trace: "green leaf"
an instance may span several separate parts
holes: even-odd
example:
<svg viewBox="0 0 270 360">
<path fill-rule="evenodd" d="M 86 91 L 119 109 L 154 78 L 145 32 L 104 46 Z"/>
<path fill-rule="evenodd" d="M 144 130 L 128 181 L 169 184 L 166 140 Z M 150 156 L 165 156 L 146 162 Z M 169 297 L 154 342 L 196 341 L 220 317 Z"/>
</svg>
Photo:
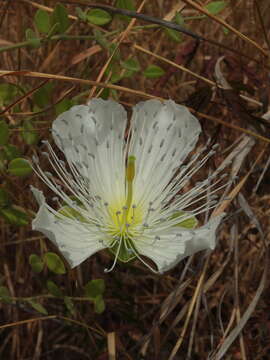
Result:
<svg viewBox="0 0 270 360">
<path fill-rule="evenodd" d="M 51 252 L 47 252 L 44 256 L 44 260 L 46 263 L 50 271 L 54 272 L 56 274 L 65 274 L 66 272 L 65 266 L 63 262 L 59 256 L 55 253 Z"/>
<path fill-rule="evenodd" d="M 29 29 L 26 30 L 25 34 L 26 40 L 30 41 L 29 42 L 29 45 L 34 48 L 36 48 L 40 47 L 41 41 L 33 30 L 29 28 Z"/>
<path fill-rule="evenodd" d="M 7 123 L 3 120 L 1 121 L 0 122 L 0 146 L 3 145 L 7 144 L 9 137 L 9 128 Z"/>
<path fill-rule="evenodd" d="M 112 75 L 110 79 L 110 82 L 113 84 L 117 83 L 122 79 L 122 75 L 120 74 L 115 73 L 113 74 Z"/>
<path fill-rule="evenodd" d="M 43 270 L 44 264 L 42 260 L 39 256 L 35 254 L 31 254 L 29 257 L 29 264 L 31 265 L 32 269 L 35 273 L 39 273 Z"/>
<path fill-rule="evenodd" d="M 215 15 L 219 13 L 227 6 L 227 2 L 225 1 L 214 1 L 209 3 L 204 7 L 210 14 Z"/>
<path fill-rule="evenodd" d="M 86 17 L 89 22 L 95 25 L 105 25 L 109 23 L 112 19 L 111 15 L 107 12 L 101 9 L 92 9 L 88 11 Z"/>
<path fill-rule="evenodd" d="M 0 188 L 0 205 L 1 209 L 3 207 L 9 206 L 11 202 L 8 192 L 3 188 Z"/>
<path fill-rule="evenodd" d="M 0 106 L 3 106 L 8 104 L 12 101 L 13 101 L 18 92 L 18 88 L 13 84 L 6 83 L 2 83 L 1 85 L 0 83 Z"/>
<path fill-rule="evenodd" d="M 8 171 L 11 175 L 20 176 L 27 176 L 31 174 L 32 172 L 32 168 L 27 160 L 23 158 L 18 158 L 11 160 L 8 166 Z"/>
<path fill-rule="evenodd" d="M 22 226 L 24 226 L 28 224 L 29 223 L 29 219 L 28 215 L 24 212 L 18 209 L 13 206 L 6 208 L 0 208 L 0 215 L 9 223 L 13 225 Z"/>
<path fill-rule="evenodd" d="M 0 286 L 0 300 L 6 303 L 11 303 L 12 301 L 8 288 L 4 286 Z"/>
<path fill-rule="evenodd" d="M 163 29 L 165 30 L 165 34 L 172 40 L 178 43 L 181 43 L 182 41 L 182 37 L 181 33 L 173 29 L 167 28 Z"/>
<path fill-rule="evenodd" d="M 97 296 L 94 300 L 94 311 L 99 314 L 102 314 L 100 313 L 104 312 L 105 308 L 105 303 L 103 298 L 102 295 Z"/>
<path fill-rule="evenodd" d="M 54 23 L 50 29 L 50 30 L 47 35 L 47 39 L 49 39 L 55 34 L 59 31 L 60 23 L 56 22 L 57 23 Z"/>
<path fill-rule="evenodd" d="M 160 67 L 156 65 L 149 65 L 145 71 L 143 73 L 146 78 L 158 78 L 164 75 L 165 71 Z"/>
<path fill-rule="evenodd" d="M 39 139 L 38 134 L 35 128 L 34 127 L 33 123 L 30 119 L 26 119 L 23 124 L 22 137 L 27 144 L 30 145 L 35 145 L 38 141 Z"/>
<path fill-rule="evenodd" d="M 104 293 L 105 289 L 105 283 L 103 279 L 95 279 L 90 281 L 84 286 L 85 294 L 86 296 L 92 299 L 94 299 L 98 296 L 102 295 Z"/>
<path fill-rule="evenodd" d="M 35 25 L 36 25 L 39 32 L 47 34 L 49 31 L 51 27 L 50 18 L 49 13 L 41 9 L 38 9 L 35 15 L 34 19 Z"/>
<path fill-rule="evenodd" d="M 180 32 L 173 29 L 167 28 L 165 28 L 165 33 L 169 38 L 178 43 L 182 42 L 182 35 Z M 180 26 L 184 27 L 184 20 L 183 16 L 179 13 L 176 13 L 176 14 L 173 19 L 173 22 Z"/>
<path fill-rule="evenodd" d="M 93 31 L 94 41 L 95 39 L 97 43 L 103 48 L 107 50 L 109 49 L 110 45 L 110 44 L 101 32 L 102 31 L 100 31 L 96 29 L 94 29 Z"/>
<path fill-rule="evenodd" d="M 133 0 L 117 0 L 116 5 L 116 7 L 133 11 L 137 10 L 136 9 Z M 132 18 L 127 16 L 121 15 L 117 15 L 117 17 L 121 19 L 126 21 L 130 21 L 131 19 Z"/>
<path fill-rule="evenodd" d="M 184 26 L 185 24 L 185 20 L 183 16 L 182 17 L 181 13 L 177 12 L 175 15 L 174 20 L 175 23 L 181 26 Z"/>
<path fill-rule="evenodd" d="M 40 107 L 41 108 L 48 106 L 48 105 L 50 102 L 51 95 L 53 88 L 53 83 L 49 82 L 47 83 L 36 91 L 33 96 L 34 103 Z"/>
<path fill-rule="evenodd" d="M 68 17 L 68 13 L 64 5 L 57 3 L 52 14 L 53 24 L 59 23 L 59 28 L 58 28 L 60 33 L 64 33 L 67 29 L 69 26 L 70 22 Z"/>
<path fill-rule="evenodd" d="M 68 110 L 75 104 L 74 101 L 73 101 L 69 99 L 65 98 L 55 105 L 55 109 L 56 113 L 57 116 L 64 112 Z"/>
<path fill-rule="evenodd" d="M 87 21 L 87 16 L 86 12 L 83 11 L 80 7 L 76 7 L 76 13 L 79 19 L 83 21 Z"/>
<path fill-rule="evenodd" d="M 183 227 L 189 229 L 193 229 L 197 226 L 198 222 L 195 216 L 191 216 L 193 215 L 185 212 L 180 211 L 172 215 L 170 219 L 180 218 L 179 219 L 180 222 L 174 226 Z M 181 221 L 181 219 L 187 216 L 190 215 L 191 217 L 185 220 Z"/>
<path fill-rule="evenodd" d="M 51 280 L 48 280 L 47 283 L 47 288 L 48 290 L 53 296 L 58 297 L 63 297 L 63 293 L 59 287 Z"/>
<path fill-rule="evenodd" d="M 3 151 L 5 158 L 5 159 L 9 161 L 19 157 L 21 155 L 20 151 L 16 146 L 12 145 L 9 144 L 9 145 L 4 146 Z"/>
<path fill-rule="evenodd" d="M 129 59 L 125 61 L 121 62 L 122 67 L 127 70 L 134 72 L 136 72 L 140 70 L 140 65 L 137 59 L 129 58 L 131 59 Z"/>
<path fill-rule="evenodd" d="M 44 315 L 48 315 L 48 313 L 46 309 L 45 310 L 44 306 L 37 302 L 30 299 L 26 301 L 35 309 L 35 310 Z"/>
<path fill-rule="evenodd" d="M 71 298 L 66 296 L 64 298 L 64 302 L 68 311 L 73 315 L 75 315 L 75 307 L 73 302 Z"/>
</svg>

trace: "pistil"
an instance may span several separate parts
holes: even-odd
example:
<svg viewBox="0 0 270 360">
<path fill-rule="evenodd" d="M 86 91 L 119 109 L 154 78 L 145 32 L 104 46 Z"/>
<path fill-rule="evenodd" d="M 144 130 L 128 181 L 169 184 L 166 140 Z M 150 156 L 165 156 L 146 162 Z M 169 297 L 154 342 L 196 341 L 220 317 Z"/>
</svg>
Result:
<svg viewBox="0 0 270 360">
<path fill-rule="evenodd" d="M 127 221 L 129 212 L 131 207 L 133 195 L 133 182 L 135 175 L 135 163 L 136 157 L 131 155 L 128 158 L 126 170 L 127 193 L 127 197 L 125 207 L 124 211 L 123 209 L 122 228 L 124 225 L 124 228 Z"/>
</svg>

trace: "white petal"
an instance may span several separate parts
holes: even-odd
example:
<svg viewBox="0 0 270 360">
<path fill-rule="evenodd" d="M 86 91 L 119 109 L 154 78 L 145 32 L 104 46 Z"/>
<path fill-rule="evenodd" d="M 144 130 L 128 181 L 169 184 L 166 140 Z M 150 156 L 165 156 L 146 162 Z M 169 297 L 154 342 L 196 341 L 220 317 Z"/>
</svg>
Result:
<svg viewBox="0 0 270 360">
<path fill-rule="evenodd" d="M 56 217 L 48 210 L 43 193 L 40 191 L 32 187 L 31 189 L 36 199 L 40 206 L 38 213 L 32 223 L 32 229 L 42 232 L 47 237 L 57 246 L 72 268 L 78 265 L 86 259 L 98 251 L 106 248 L 103 243 L 98 241 L 98 236 L 94 234 L 91 230 L 87 231 L 85 226 L 81 225 L 69 223 L 58 218 L 56 223 Z"/>
<path fill-rule="evenodd" d="M 202 250 L 215 248 L 216 230 L 224 214 L 219 216 L 214 218 L 205 225 L 195 230 L 182 229 L 178 227 L 176 228 L 172 228 L 166 232 L 158 234 L 151 234 L 135 241 L 134 244 L 139 253 L 151 259 L 156 264 L 158 269 L 161 273 L 172 268 L 184 258 Z M 154 238 L 158 235 L 158 239 Z"/>
<path fill-rule="evenodd" d="M 98 140 L 100 143 L 104 141 L 113 125 L 114 131 L 123 130 L 123 128 L 126 124 L 126 111 L 121 105 L 114 101 L 110 100 L 97 99 L 93 99 L 86 105 L 82 105 L 74 106 L 67 111 L 59 115 L 53 123 L 52 127 L 54 140 L 61 150 L 65 152 L 68 147 L 72 147 L 75 145 L 82 145 L 87 144 L 88 141 Z"/>
<path fill-rule="evenodd" d="M 145 193 L 144 195 L 148 200 L 156 194 L 160 194 L 171 179 L 175 170 L 184 160 L 188 154 L 194 147 L 201 131 L 201 127 L 198 120 L 190 113 L 186 107 L 177 104 L 170 100 L 163 103 L 156 100 L 151 100 L 135 105 L 132 121 L 133 136 L 131 142 L 130 153 L 136 157 L 136 176 L 134 184 L 134 194 L 139 193 L 143 188 Z"/>
<path fill-rule="evenodd" d="M 97 195 L 101 197 L 103 202 L 114 201 L 118 197 L 125 197 L 125 146 L 124 137 L 127 120 L 127 115 L 125 109 L 119 104 L 112 100 L 92 99 L 87 105 L 75 106 L 62 114 L 53 122 L 53 135 L 56 143 L 64 153 L 68 161 L 75 165 L 79 173 L 90 180 L 90 187 L 92 195 Z M 109 193 L 113 195 L 113 199 L 109 199 L 105 196 Z"/>
</svg>

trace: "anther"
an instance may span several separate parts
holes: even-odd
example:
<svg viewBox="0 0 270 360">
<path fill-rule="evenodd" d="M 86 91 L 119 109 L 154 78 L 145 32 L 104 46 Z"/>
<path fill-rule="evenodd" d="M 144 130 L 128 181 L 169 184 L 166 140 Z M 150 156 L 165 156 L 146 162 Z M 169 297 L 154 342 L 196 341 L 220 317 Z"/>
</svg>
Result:
<svg viewBox="0 0 270 360">
<path fill-rule="evenodd" d="M 39 159 L 35 154 L 34 156 L 33 154 L 32 159 L 35 164 L 39 164 Z"/>
</svg>

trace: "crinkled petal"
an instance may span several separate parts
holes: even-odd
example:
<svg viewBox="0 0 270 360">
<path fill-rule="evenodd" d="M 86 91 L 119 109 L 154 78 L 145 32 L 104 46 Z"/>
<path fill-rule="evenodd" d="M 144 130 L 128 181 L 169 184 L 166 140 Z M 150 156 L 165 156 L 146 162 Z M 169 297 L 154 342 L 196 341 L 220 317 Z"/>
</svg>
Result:
<svg viewBox="0 0 270 360">
<path fill-rule="evenodd" d="M 177 104 L 170 100 L 163 103 L 156 100 L 150 100 L 135 105 L 131 124 L 133 132 L 130 149 L 130 153 L 136 157 L 136 175 L 134 183 L 134 194 L 142 193 L 143 188 L 143 195 L 147 201 L 151 200 L 155 195 L 160 194 L 170 181 L 177 167 L 179 167 L 186 157 L 194 147 L 201 131 L 201 127 L 198 120 L 190 113 L 186 107 Z"/>
<path fill-rule="evenodd" d="M 85 224 L 77 222 L 73 224 L 69 222 L 65 222 L 60 218 L 56 218 L 56 216 L 49 211 L 42 192 L 32 187 L 32 191 L 40 207 L 36 216 L 32 223 L 32 229 L 42 232 L 47 237 L 57 246 L 72 268 L 78 265 L 93 254 L 106 247 L 102 241 L 99 241 L 99 237 L 90 229 L 87 231 Z"/>
<path fill-rule="evenodd" d="M 212 219 L 206 224 L 198 229 L 192 230 L 177 228 L 172 228 L 164 232 L 157 235 L 152 232 L 149 236 L 145 236 L 140 239 L 136 239 L 134 243 L 139 254 L 146 256 L 155 263 L 160 273 L 164 272 L 171 269 L 184 258 L 202 250 L 215 248 L 216 234 L 216 230 L 221 220 L 224 215 L 220 215 Z"/>
</svg>

